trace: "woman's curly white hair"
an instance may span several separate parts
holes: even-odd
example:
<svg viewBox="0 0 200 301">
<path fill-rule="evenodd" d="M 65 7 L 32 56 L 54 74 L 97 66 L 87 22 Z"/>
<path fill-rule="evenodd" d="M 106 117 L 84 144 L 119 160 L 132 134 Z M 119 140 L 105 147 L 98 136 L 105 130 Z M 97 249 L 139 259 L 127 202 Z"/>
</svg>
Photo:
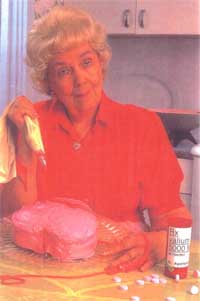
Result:
<svg viewBox="0 0 200 301">
<path fill-rule="evenodd" d="M 84 42 L 88 42 L 96 52 L 102 64 L 102 71 L 104 76 L 111 56 L 111 49 L 107 42 L 107 36 L 103 26 L 97 22 L 85 11 L 75 8 L 70 7 L 56 6 L 50 12 L 39 19 L 35 20 L 31 29 L 28 35 L 27 44 L 27 56 L 26 60 L 27 64 L 30 68 L 30 74 L 35 88 L 41 92 L 46 94 L 50 94 L 48 83 L 48 66 L 55 54 L 63 52 Z"/>
</svg>

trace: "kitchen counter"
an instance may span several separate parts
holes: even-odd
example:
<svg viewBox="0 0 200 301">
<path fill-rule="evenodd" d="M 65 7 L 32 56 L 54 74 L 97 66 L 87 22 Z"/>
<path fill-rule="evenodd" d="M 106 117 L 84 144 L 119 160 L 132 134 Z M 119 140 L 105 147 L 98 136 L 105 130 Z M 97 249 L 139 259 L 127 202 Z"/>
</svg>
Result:
<svg viewBox="0 0 200 301">
<path fill-rule="evenodd" d="M 168 296 L 176 297 L 176 301 L 196 301 L 200 300 L 200 294 L 195 296 L 190 295 L 187 291 L 188 286 L 192 284 L 199 285 L 200 279 L 196 279 L 192 277 L 192 271 L 200 267 L 200 241 L 192 241 L 189 272 L 187 278 L 178 282 L 172 279 L 167 278 L 167 284 L 154 284 L 146 281 L 144 286 L 140 286 L 135 283 L 135 279 L 141 279 L 146 275 L 154 273 L 158 274 L 163 277 L 163 273 L 164 263 L 159 264 L 149 271 L 144 273 L 139 272 L 121 273 L 117 274 L 123 279 L 122 283 L 128 285 L 128 291 L 119 290 L 119 284 L 112 281 L 113 276 L 107 275 L 102 272 L 107 263 L 108 259 L 97 255 L 86 261 L 79 261 L 71 263 L 62 263 L 47 257 L 37 255 L 32 252 L 16 247 L 12 240 L 12 236 L 8 228 L 1 225 L 0 248 L 0 271 L 1 279 L 7 279 L 5 284 L 0 284 L 0 300 L 5 301 L 65 301 L 96 301 L 116 301 L 129 300 L 132 295 L 139 295 L 142 301 L 159 301 L 163 300 Z M 3 278 L 5 275 L 16 276 L 13 279 Z"/>
</svg>

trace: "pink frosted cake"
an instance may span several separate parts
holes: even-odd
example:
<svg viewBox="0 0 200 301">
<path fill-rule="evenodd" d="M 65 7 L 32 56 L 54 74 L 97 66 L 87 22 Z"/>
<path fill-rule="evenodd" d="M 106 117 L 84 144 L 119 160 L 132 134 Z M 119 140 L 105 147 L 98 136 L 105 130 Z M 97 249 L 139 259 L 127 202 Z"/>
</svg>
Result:
<svg viewBox="0 0 200 301">
<path fill-rule="evenodd" d="M 62 200 L 57 199 L 56 202 L 47 201 L 45 202 L 37 202 L 33 205 L 25 206 L 23 207 L 12 215 L 12 220 L 14 231 L 14 239 L 16 244 L 21 247 L 32 250 L 35 252 L 40 254 L 47 253 L 58 259 L 65 261 L 76 259 L 85 259 L 90 257 L 94 254 L 97 242 L 97 223 L 95 215 L 92 212 L 87 205 L 79 201 L 70 199 Z"/>
</svg>

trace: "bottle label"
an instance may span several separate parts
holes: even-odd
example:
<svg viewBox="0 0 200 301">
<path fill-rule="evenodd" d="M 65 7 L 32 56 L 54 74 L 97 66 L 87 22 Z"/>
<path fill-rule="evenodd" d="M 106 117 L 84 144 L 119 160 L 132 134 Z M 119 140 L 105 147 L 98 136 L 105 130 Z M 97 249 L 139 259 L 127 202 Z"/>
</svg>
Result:
<svg viewBox="0 0 200 301">
<path fill-rule="evenodd" d="M 191 234 L 191 227 L 185 228 L 183 228 L 169 227 L 168 237 L 167 256 L 167 265 L 172 267 L 176 267 L 178 268 L 187 267 L 189 263 L 190 248 Z"/>
</svg>

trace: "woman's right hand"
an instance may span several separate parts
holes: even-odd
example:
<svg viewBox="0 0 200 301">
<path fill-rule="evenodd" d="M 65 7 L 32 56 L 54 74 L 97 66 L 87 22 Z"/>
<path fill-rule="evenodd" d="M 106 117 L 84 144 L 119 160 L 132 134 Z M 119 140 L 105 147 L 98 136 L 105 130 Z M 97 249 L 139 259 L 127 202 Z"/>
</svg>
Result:
<svg viewBox="0 0 200 301">
<path fill-rule="evenodd" d="M 15 142 L 17 146 L 17 157 L 21 159 L 19 160 L 25 164 L 32 164 L 33 156 L 33 152 L 28 143 L 27 144 L 26 134 L 25 119 L 25 115 L 27 115 L 34 119 L 38 117 L 37 113 L 34 108 L 33 104 L 29 99 L 24 96 L 18 96 L 8 108 L 7 115 L 9 122 L 10 120 L 11 126 L 11 131 L 13 132 L 13 136 L 16 137 L 18 136 L 16 132 L 20 133 L 19 138 Z"/>
<path fill-rule="evenodd" d="M 23 130 L 25 122 L 24 116 L 27 115 L 31 117 L 32 118 L 36 118 L 38 117 L 37 113 L 34 108 L 33 104 L 29 99 L 24 96 L 18 96 L 10 106 L 7 113 L 8 118 L 17 128 L 20 132 Z"/>
<path fill-rule="evenodd" d="M 37 157 L 28 144 L 26 140 L 26 131 L 25 120 L 24 118 L 26 114 L 32 118 L 38 117 L 33 105 L 30 100 L 23 96 L 19 96 L 6 108 L 5 115 L 7 119 L 9 128 L 11 130 L 13 141 L 15 144 L 15 152 L 16 166 L 17 176 L 7 183 L 5 184 L 2 192 L 1 203 L 2 210 L 1 211 L 2 216 L 10 215 L 24 204 L 32 203 L 36 201 L 37 197 L 36 169 L 37 167 Z"/>
</svg>

